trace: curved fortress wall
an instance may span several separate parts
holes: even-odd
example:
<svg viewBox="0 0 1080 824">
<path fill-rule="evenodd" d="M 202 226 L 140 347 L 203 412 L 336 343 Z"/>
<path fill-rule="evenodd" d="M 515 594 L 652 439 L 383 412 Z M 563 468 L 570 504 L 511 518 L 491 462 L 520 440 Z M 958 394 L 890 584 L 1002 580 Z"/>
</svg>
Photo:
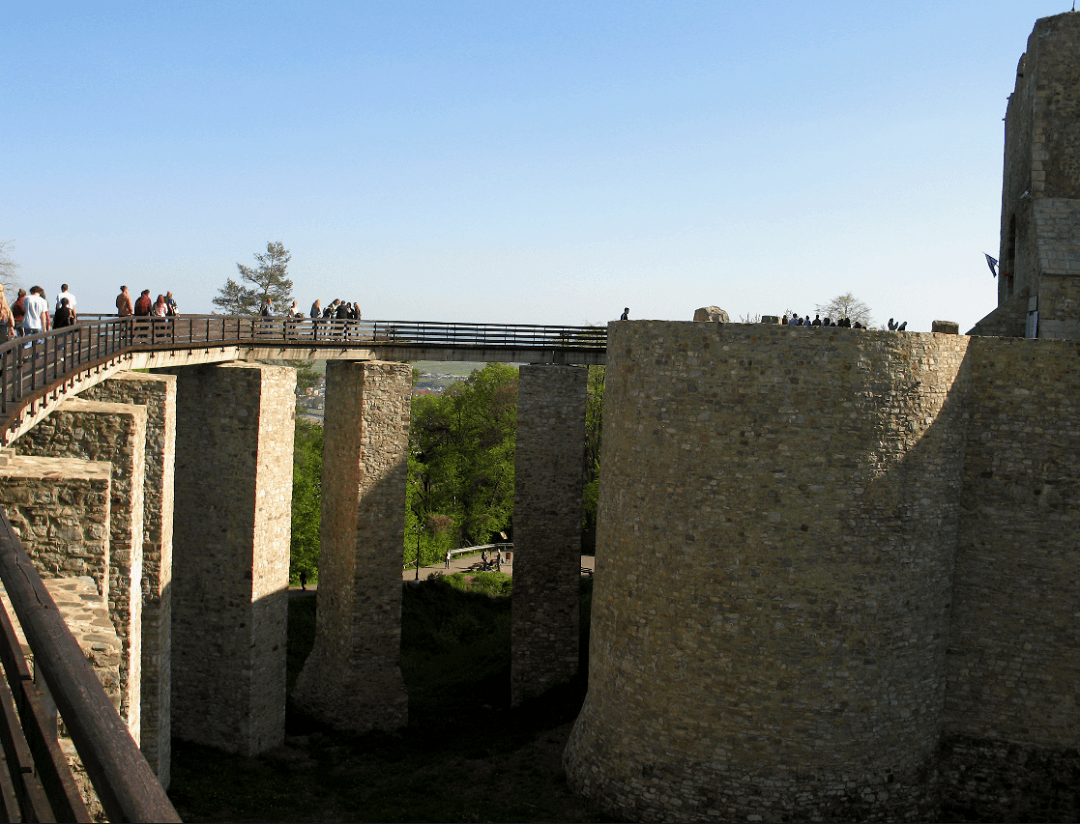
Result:
<svg viewBox="0 0 1080 824">
<path fill-rule="evenodd" d="M 666 322 L 611 323 L 598 542 L 601 555 L 593 607 L 590 690 L 564 758 L 575 789 L 632 819 L 925 819 L 934 810 L 933 769 L 944 705 L 945 657 L 964 444 L 958 375 L 969 339 L 957 336 Z"/>
</svg>

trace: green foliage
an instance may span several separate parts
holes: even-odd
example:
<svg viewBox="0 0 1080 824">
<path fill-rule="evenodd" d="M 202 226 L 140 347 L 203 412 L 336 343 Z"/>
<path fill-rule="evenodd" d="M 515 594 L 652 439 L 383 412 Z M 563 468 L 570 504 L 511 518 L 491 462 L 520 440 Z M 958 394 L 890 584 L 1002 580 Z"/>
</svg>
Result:
<svg viewBox="0 0 1080 824">
<path fill-rule="evenodd" d="M 517 415 L 517 370 L 510 365 L 491 363 L 440 396 L 420 396 L 413 399 L 408 466 L 409 473 L 404 556 L 406 564 L 416 559 L 418 535 L 422 565 L 436 562 L 448 548 L 485 543 L 511 524 L 514 488 L 514 455 Z"/>
<path fill-rule="evenodd" d="M 321 425 L 297 417 L 295 424 L 294 468 L 292 504 L 292 521 L 290 582 L 298 586 L 300 571 L 306 571 L 310 583 L 317 583 L 320 540 L 322 461 L 323 449 L 323 429 Z"/>
<path fill-rule="evenodd" d="M 287 267 L 292 258 L 281 242 L 268 242 L 265 254 L 255 253 L 259 265 L 253 268 L 237 263 L 242 282 L 252 285 L 246 286 L 229 278 L 212 302 L 226 314 L 257 315 L 267 297 L 271 299 L 274 311 L 280 312 L 292 302 L 293 281 L 287 277 Z"/>
</svg>

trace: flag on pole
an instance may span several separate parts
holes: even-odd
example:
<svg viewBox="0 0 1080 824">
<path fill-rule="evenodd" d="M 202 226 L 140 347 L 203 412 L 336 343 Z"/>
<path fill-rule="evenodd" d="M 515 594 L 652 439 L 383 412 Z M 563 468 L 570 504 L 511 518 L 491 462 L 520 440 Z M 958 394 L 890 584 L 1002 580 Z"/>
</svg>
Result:
<svg viewBox="0 0 1080 824">
<path fill-rule="evenodd" d="M 998 277 L 998 260 L 985 253 L 984 252 L 984 256 L 992 274 L 994 277 Z"/>
</svg>

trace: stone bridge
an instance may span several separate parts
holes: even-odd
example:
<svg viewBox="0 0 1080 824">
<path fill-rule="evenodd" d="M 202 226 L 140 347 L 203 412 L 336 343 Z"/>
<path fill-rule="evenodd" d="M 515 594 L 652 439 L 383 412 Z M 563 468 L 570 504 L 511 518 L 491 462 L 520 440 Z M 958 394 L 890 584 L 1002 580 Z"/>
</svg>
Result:
<svg viewBox="0 0 1080 824">
<path fill-rule="evenodd" d="M 84 651 L 104 667 L 114 667 L 118 708 L 160 780 L 167 787 L 171 735 L 250 755 L 283 742 L 295 370 L 266 361 L 327 360 L 325 442 L 317 640 L 293 695 L 300 706 L 331 724 L 358 731 L 396 728 L 407 723 L 407 698 L 399 667 L 400 596 L 411 372 L 406 359 L 521 362 L 515 498 L 515 601 L 513 617 L 512 699 L 516 704 L 575 674 L 578 660 L 577 589 L 587 364 L 605 363 L 607 330 L 584 327 L 425 324 L 410 322 L 295 322 L 278 319 L 186 316 L 170 320 L 98 319 L 0 346 L 0 430 L 7 461 L 0 469 L 0 500 L 43 579 L 91 578 L 115 629 L 115 657 L 100 655 L 101 630 L 84 636 Z"/>
</svg>

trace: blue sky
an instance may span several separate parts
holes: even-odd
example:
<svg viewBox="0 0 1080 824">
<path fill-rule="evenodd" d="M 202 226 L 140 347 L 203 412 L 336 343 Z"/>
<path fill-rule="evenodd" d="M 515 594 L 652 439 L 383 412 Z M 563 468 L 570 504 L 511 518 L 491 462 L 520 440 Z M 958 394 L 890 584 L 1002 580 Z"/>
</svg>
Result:
<svg viewBox="0 0 1080 824">
<path fill-rule="evenodd" d="M 553 324 L 604 323 L 629 305 L 632 318 L 688 320 L 696 307 L 717 304 L 733 316 L 808 311 L 847 291 L 869 304 L 880 323 L 891 316 L 925 332 L 934 318 L 956 320 L 964 331 L 996 305 L 996 289 L 981 252 L 998 255 L 1003 119 L 1018 62 L 1036 18 L 1070 10 L 1067 0 L 875 3 L 855 2 L 400 2 L 22 3 L 5 11 L 0 90 L 0 240 L 12 240 L 24 285 L 41 284 L 51 298 L 68 281 L 83 311 L 108 311 L 120 284 L 176 294 L 183 312 L 210 312 L 217 289 L 270 240 L 291 250 L 295 295 L 305 310 L 315 298 L 357 300 L 367 318 Z"/>
</svg>

